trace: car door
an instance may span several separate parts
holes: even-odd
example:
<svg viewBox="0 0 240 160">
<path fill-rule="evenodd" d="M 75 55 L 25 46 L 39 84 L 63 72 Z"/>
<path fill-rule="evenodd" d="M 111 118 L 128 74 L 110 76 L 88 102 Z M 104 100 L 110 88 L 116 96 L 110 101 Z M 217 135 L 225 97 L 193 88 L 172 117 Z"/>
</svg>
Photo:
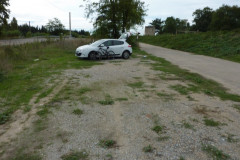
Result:
<svg viewBox="0 0 240 160">
<path fill-rule="evenodd" d="M 121 56 L 122 52 L 123 54 L 124 46 L 124 42 L 122 41 L 117 40 L 113 40 L 113 46 L 111 46 L 111 50 L 113 50 L 116 55 Z"/>
</svg>

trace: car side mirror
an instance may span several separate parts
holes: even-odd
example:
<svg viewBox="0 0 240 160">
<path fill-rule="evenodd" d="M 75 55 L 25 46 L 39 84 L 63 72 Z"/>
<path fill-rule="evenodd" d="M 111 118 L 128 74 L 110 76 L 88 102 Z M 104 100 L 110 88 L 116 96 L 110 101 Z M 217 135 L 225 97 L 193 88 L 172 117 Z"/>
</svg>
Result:
<svg viewBox="0 0 240 160">
<path fill-rule="evenodd" d="M 100 47 L 104 47 L 106 45 L 102 44 L 100 45 L 98 46 Z"/>
</svg>

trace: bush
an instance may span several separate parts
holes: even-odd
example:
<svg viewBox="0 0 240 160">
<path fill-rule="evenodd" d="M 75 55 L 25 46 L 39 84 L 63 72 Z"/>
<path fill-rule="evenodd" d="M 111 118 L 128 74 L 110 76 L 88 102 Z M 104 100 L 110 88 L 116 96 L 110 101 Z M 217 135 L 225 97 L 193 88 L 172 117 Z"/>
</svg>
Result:
<svg viewBox="0 0 240 160">
<path fill-rule="evenodd" d="M 137 38 L 136 36 L 132 36 L 128 38 L 127 41 L 131 46 L 132 44 L 132 47 L 138 47 L 138 43 Z"/>
</svg>

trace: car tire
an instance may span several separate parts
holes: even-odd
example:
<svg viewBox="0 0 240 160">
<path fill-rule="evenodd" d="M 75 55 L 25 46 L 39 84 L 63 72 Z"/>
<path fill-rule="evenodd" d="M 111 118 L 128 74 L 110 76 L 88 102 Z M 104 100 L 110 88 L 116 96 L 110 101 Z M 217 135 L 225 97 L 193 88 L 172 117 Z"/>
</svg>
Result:
<svg viewBox="0 0 240 160">
<path fill-rule="evenodd" d="M 130 54 L 128 51 L 124 51 L 122 55 L 122 58 L 125 59 L 129 59 L 130 55 Z"/>
<path fill-rule="evenodd" d="M 96 60 L 96 56 L 95 52 L 91 52 L 90 54 L 89 52 L 89 58 L 88 56 L 89 60 Z"/>
</svg>

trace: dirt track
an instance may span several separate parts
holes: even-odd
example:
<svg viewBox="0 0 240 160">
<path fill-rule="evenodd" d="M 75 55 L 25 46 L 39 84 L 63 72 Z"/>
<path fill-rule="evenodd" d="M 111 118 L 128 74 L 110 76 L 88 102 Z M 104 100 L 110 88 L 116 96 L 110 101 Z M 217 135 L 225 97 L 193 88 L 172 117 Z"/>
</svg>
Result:
<svg viewBox="0 0 240 160">
<path fill-rule="evenodd" d="M 156 56 L 164 58 L 174 64 L 177 65 L 182 68 L 189 70 L 189 71 L 197 73 L 210 79 L 212 79 L 222 84 L 227 88 L 228 88 L 234 93 L 236 93 L 240 95 L 240 64 L 238 63 L 233 62 L 221 59 L 205 56 L 200 55 L 196 55 L 189 53 L 160 47 L 146 44 L 142 43 L 140 43 L 140 47 L 147 52 Z"/>
</svg>

